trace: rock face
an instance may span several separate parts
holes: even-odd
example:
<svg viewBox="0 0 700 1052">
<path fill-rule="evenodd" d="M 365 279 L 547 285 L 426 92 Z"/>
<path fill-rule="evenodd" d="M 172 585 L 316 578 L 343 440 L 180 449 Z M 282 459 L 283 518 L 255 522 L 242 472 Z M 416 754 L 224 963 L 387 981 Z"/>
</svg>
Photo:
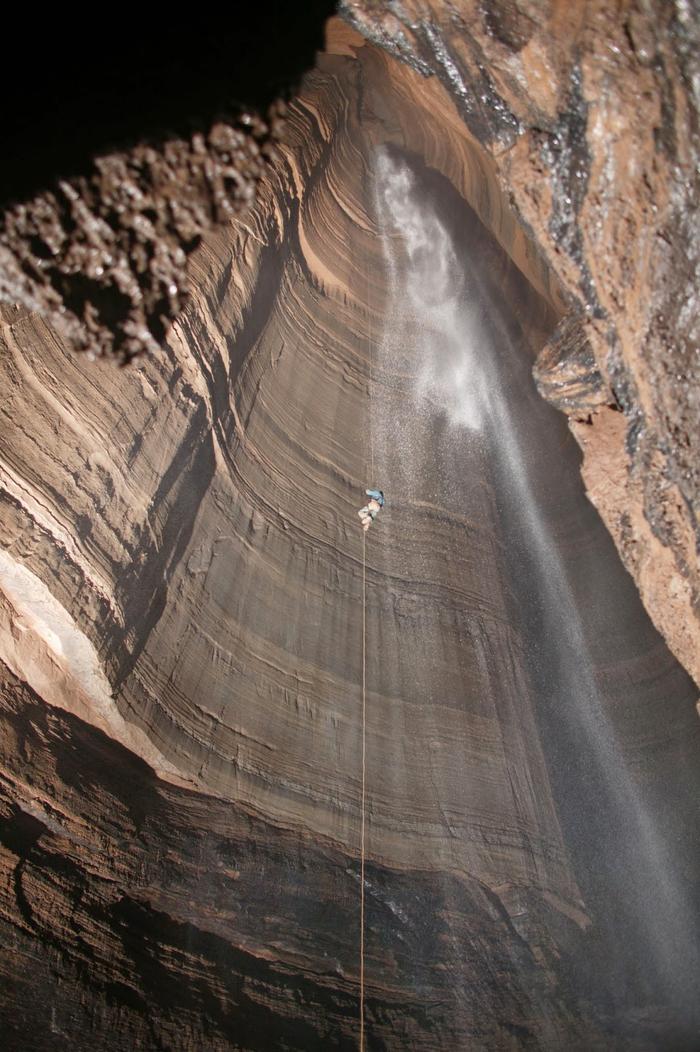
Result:
<svg viewBox="0 0 700 1052">
<path fill-rule="evenodd" d="M 613 14 L 602 0 L 586 0 L 572 17 L 568 3 L 523 0 L 404 2 L 386 7 L 357 0 L 342 0 L 339 10 L 361 33 L 426 77 L 440 82 L 455 106 L 454 115 L 484 147 L 488 168 L 530 238 L 528 252 L 545 260 L 560 283 L 568 315 L 537 368 L 542 393 L 571 416 L 571 426 L 585 454 L 584 480 L 655 623 L 687 670 L 700 682 L 698 604 L 698 376 L 696 320 L 698 180 L 698 20 L 693 4 L 628 0 Z M 101 47 L 96 68 L 82 55 L 79 81 L 68 80 L 65 100 L 56 89 L 54 68 L 64 29 L 52 26 L 34 71 L 35 90 L 48 96 L 37 114 L 33 95 L 13 100 L 8 136 L 14 142 L 0 180 L 0 300 L 37 311 L 76 348 L 127 359 L 146 350 L 155 351 L 187 297 L 191 279 L 187 261 L 202 235 L 251 203 L 274 139 L 282 133 L 281 106 L 273 106 L 268 124 L 257 115 L 309 60 L 309 47 L 329 3 L 316 0 L 300 13 L 274 9 L 285 25 L 269 40 L 265 18 L 252 12 L 249 27 L 238 14 L 234 29 L 188 26 L 190 52 L 213 56 L 194 76 L 180 34 L 159 22 L 150 38 L 145 27 Z M 64 120 L 77 97 L 85 117 L 78 135 Z M 259 110 L 231 107 L 231 98 L 247 98 Z M 28 185 L 41 191 L 34 199 L 15 204 Z"/>
<path fill-rule="evenodd" d="M 142 144 L 127 152 L 98 158 L 94 175 L 68 181 L 28 202 L 7 210 L 0 232 L 0 299 L 39 312 L 78 350 L 87 351 L 91 357 L 112 355 L 123 363 L 145 351 L 158 352 L 165 333 L 187 298 L 186 261 L 204 233 L 250 205 L 272 150 L 280 115 L 273 113 L 270 125 L 252 113 L 243 112 L 234 120 L 216 123 L 209 131 L 156 148 Z"/>
<path fill-rule="evenodd" d="M 0 90 L 7 103 L 3 131 L 6 157 L 0 177 L 0 303 L 19 304 L 39 314 L 77 350 L 125 362 L 145 351 L 158 352 L 166 332 L 188 298 L 187 260 L 205 234 L 249 207 L 284 127 L 285 98 L 314 61 L 315 50 L 322 45 L 324 20 L 333 12 L 333 0 L 311 0 L 300 10 L 277 4 L 273 35 L 263 6 L 237 10 L 214 21 L 191 13 L 186 25 L 141 10 L 137 25 L 127 18 L 97 39 L 81 40 L 74 25 L 60 16 L 37 20 L 32 12 L 17 11 L 14 38 L 31 42 L 31 77 L 21 82 L 10 62 L 0 72 Z"/>
<path fill-rule="evenodd" d="M 43 320 L 21 309 L 3 308 L 2 575 L 2 975 L 11 992 L 1 1010 L 15 1047 L 325 1049 L 357 1046 L 363 576 L 367 602 L 367 1031 L 371 1048 L 691 1048 L 695 957 L 692 813 L 700 747 L 692 684 L 657 636 L 578 482 L 579 461 L 560 416 L 538 399 L 529 378 L 538 350 L 538 383 L 581 416 L 606 405 L 608 376 L 596 373 L 587 336 L 572 318 L 570 296 L 515 220 L 495 177 L 505 162 L 483 150 L 448 90 L 335 22 L 325 54 L 289 113 L 286 145 L 254 211 L 202 245 L 191 262 L 192 296 L 162 352 L 127 370 L 79 360 Z M 477 442 L 449 438 L 442 404 L 414 420 L 407 370 L 390 343 L 394 289 L 377 174 L 379 148 L 409 171 L 423 208 L 483 272 L 484 347 L 506 348 L 493 366 L 512 403 L 532 485 L 560 556 L 544 585 L 496 435 Z M 355 513 L 365 485 L 377 475 L 390 500 L 364 551 Z M 581 615 L 572 636 L 559 636 L 564 597 Z M 496 27 L 514 46 L 530 24 L 513 16 Z"/>
<path fill-rule="evenodd" d="M 342 0 L 341 10 L 364 34 L 425 75 L 434 74 L 445 87 L 463 121 L 492 158 L 500 186 L 560 283 L 569 309 L 564 331 L 555 337 L 556 351 L 544 350 L 540 365 L 541 392 L 567 413 L 584 454 L 584 476 L 589 496 L 603 517 L 653 619 L 683 664 L 700 684 L 698 427 L 700 381 L 697 321 L 699 179 L 698 13 L 693 3 L 624 2 L 614 13 L 603 0 L 589 0 L 572 11 L 570 4 L 506 0 L 484 4 L 467 0 L 456 5 L 408 0 L 388 10 L 356 0 Z M 583 376 L 586 388 L 572 398 L 562 372 L 562 360 L 580 385 Z"/>
</svg>

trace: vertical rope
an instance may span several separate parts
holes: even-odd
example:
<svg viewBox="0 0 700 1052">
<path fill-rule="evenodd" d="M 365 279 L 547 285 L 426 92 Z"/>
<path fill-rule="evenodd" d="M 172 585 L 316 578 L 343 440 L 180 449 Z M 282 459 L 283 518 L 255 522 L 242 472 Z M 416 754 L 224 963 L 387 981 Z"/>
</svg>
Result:
<svg viewBox="0 0 700 1052">
<path fill-rule="evenodd" d="M 360 873 L 361 881 L 360 916 L 360 1052 L 364 1052 L 364 972 L 365 968 L 364 951 L 365 927 L 365 847 L 366 759 L 366 533 L 363 529 L 362 628 L 362 732 L 361 759 L 362 776 L 361 787 L 361 841 L 360 850 L 361 866 Z"/>
<path fill-rule="evenodd" d="M 366 824 L 366 543 L 367 533 L 363 528 L 362 571 L 362 710 L 361 715 L 362 735 L 361 752 L 361 806 L 360 881 L 361 885 L 360 900 L 360 994 L 359 1003 L 360 1025 L 360 1052 L 364 1052 L 365 1040 L 364 988 L 365 978 L 365 846 Z M 370 486 L 375 487 L 373 440 L 371 411 L 372 389 L 372 331 L 370 301 L 370 277 L 368 264 L 367 269 L 367 292 L 366 299 L 368 334 L 368 427 L 370 454 Z"/>
<path fill-rule="evenodd" d="M 368 357 L 369 371 L 368 394 L 368 425 L 371 469 L 370 472 L 370 484 L 373 488 L 376 484 L 374 477 L 373 433 L 371 412 L 372 392 L 372 325 L 370 299 L 370 290 L 369 265 L 367 268 L 367 295 L 366 300 L 368 328 Z"/>
</svg>

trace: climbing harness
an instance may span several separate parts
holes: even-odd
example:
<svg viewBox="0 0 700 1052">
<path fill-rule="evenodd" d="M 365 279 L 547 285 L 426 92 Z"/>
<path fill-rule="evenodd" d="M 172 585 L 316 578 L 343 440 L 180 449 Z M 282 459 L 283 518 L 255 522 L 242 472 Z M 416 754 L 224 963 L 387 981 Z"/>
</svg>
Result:
<svg viewBox="0 0 700 1052">
<path fill-rule="evenodd" d="M 357 512 L 365 532 L 369 529 L 370 525 L 374 522 L 385 503 L 385 499 L 383 493 L 377 490 L 365 490 L 366 494 L 370 499 L 368 503 Z"/>
</svg>

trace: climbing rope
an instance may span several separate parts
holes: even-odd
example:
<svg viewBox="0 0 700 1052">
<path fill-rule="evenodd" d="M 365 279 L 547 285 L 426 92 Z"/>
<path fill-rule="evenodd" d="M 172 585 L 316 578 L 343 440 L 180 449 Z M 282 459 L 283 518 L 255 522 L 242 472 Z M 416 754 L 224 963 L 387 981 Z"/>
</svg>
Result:
<svg viewBox="0 0 700 1052">
<path fill-rule="evenodd" d="M 374 464 L 373 441 L 371 411 L 372 381 L 372 323 L 371 318 L 370 295 L 369 266 L 367 269 L 367 298 L 366 302 L 367 308 L 368 338 L 368 360 L 369 368 L 368 391 L 368 427 L 370 451 L 370 473 L 371 485 L 375 486 L 374 475 Z"/>
<path fill-rule="evenodd" d="M 365 876 L 366 772 L 366 534 L 363 530 L 363 566 L 362 589 L 362 728 L 361 763 L 362 776 L 361 783 L 361 833 L 360 856 L 361 863 L 360 876 L 361 897 L 360 902 L 360 1052 L 364 1052 L 364 971 L 365 903 Z"/>
<path fill-rule="evenodd" d="M 365 925 L 365 844 L 366 822 L 366 540 L 367 534 L 363 529 L 362 570 L 362 671 L 361 752 L 361 806 L 360 867 L 360 989 L 359 1003 L 360 1025 L 360 1052 L 365 1051 L 364 1029 Z M 370 282 L 368 265 L 366 302 L 368 333 L 368 428 L 370 452 L 370 485 L 374 485 L 374 461 L 371 410 L 372 376 L 372 333 L 370 303 Z"/>
</svg>

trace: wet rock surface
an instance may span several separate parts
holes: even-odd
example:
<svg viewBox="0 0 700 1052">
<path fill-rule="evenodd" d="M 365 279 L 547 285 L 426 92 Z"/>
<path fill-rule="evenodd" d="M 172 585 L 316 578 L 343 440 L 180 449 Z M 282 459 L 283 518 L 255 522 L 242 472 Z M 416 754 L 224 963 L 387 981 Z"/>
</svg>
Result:
<svg viewBox="0 0 700 1052">
<path fill-rule="evenodd" d="M 569 355 L 575 370 L 582 338 L 575 334 L 569 352 L 558 336 L 552 383 L 539 371 L 540 390 L 572 416 L 572 427 L 585 453 L 588 491 L 606 523 L 652 617 L 696 682 L 700 682 L 700 624 L 698 582 L 698 421 L 700 378 L 697 325 L 698 247 L 698 28 L 700 21 L 696 3 L 626 3 L 614 13 L 604 1 L 581 4 L 514 2 L 456 4 L 406 2 L 386 8 L 344 0 L 340 10 L 361 32 L 422 73 L 437 75 L 453 98 L 463 120 L 495 160 L 499 184 L 561 284 L 572 315 L 585 318 L 581 331 L 596 361 L 590 398 L 560 399 L 561 364 Z M 594 451 L 615 444 L 617 487 L 606 485 L 603 462 Z M 586 401 L 599 408 L 587 422 L 593 436 L 576 422 L 587 415 Z M 603 401 L 625 414 L 622 429 L 602 405 Z"/>
<path fill-rule="evenodd" d="M 6 671 L 0 683 L 4 789 L 0 806 L 0 868 L 6 889 L 0 914 L 3 1034 L 13 1049 L 88 1048 L 93 1040 L 116 1049 L 148 1048 L 347 1049 L 356 1048 L 358 863 L 331 843 L 303 837 L 222 800 L 167 785 L 131 753 L 68 714 L 52 709 Z M 430 870 L 406 873 L 371 862 L 368 867 L 368 960 L 372 972 L 366 1015 L 378 1047 L 509 1047 L 514 1033 L 531 1040 L 543 1024 L 517 993 L 518 982 L 568 1015 L 571 993 L 562 979 L 559 990 L 514 926 L 497 895 L 479 881 L 447 876 L 439 884 Z M 445 942 L 450 940 L 449 974 L 462 958 L 469 959 L 472 978 L 468 1005 L 446 981 Z M 553 967 L 563 944 L 576 941 L 578 926 L 562 916 L 556 946 L 542 947 Z M 564 1034 L 574 1024 L 553 1020 L 548 1030 Z M 542 904 L 523 895 L 520 906 L 542 911 Z M 500 991 L 485 976 L 493 968 L 500 977 Z"/>
<path fill-rule="evenodd" d="M 373 34 L 412 60 L 400 66 L 340 23 L 288 118 L 275 175 L 261 186 L 256 208 L 204 242 L 188 261 L 191 296 L 162 349 L 125 370 L 76 357 L 69 342 L 26 308 L 3 307 L 0 342 L 5 400 L 1 468 L 3 547 L 2 651 L 1 924 L 4 1025 L 18 1049 L 79 1048 L 352 1048 L 357 1044 L 361 554 L 354 509 L 366 482 L 370 383 L 393 392 L 403 378 L 370 362 L 388 297 L 371 177 L 372 149 L 386 143 L 434 182 L 436 198 L 453 201 L 455 228 L 479 248 L 527 366 L 544 344 L 535 368 L 540 389 L 576 421 L 590 493 L 614 511 L 625 493 L 624 550 L 640 552 L 648 471 L 630 499 L 630 471 L 646 433 L 630 431 L 631 412 L 599 349 L 605 309 L 598 271 L 574 261 L 576 217 L 552 223 L 544 176 L 511 187 L 522 217 L 534 186 L 548 206 L 526 213 L 537 248 L 506 208 L 511 156 L 526 139 L 542 165 L 542 131 L 524 133 L 527 113 L 512 100 L 494 115 L 470 117 L 455 93 L 449 33 L 436 13 L 414 52 L 410 17 L 375 20 Z M 573 588 L 584 597 L 607 577 L 615 581 L 590 629 L 594 669 L 619 754 L 606 770 L 583 744 L 575 706 L 565 704 L 538 649 L 538 616 L 523 622 L 513 580 L 528 570 L 479 453 L 460 474 L 469 507 L 392 496 L 367 560 L 368 621 L 376 649 L 370 660 L 367 1017 L 371 1048 L 689 1049 L 690 1022 L 647 972 L 635 922 L 641 874 L 607 813 L 621 756 L 663 823 L 690 889 L 697 855 L 690 825 L 698 767 L 693 688 L 647 621 L 597 519 L 576 486 L 578 461 L 555 413 L 537 487 L 558 492 L 556 522 Z M 478 24 L 502 56 L 538 50 L 538 5 L 498 4 Z M 561 140 L 581 134 L 582 118 L 564 119 L 564 99 L 586 95 L 585 63 L 557 101 L 524 56 L 543 113 Z M 572 188 L 595 151 L 565 147 L 560 185 Z M 665 499 L 667 537 L 688 527 L 680 496 L 675 519 Z M 575 35 L 583 25 L 561 11 L 551 34 Z M 501 91 L 475 64 L 470 83 Z M 422 76 L 440 45 L 442 76 Z M 643 51 L 646 22 L 638 17 L 630 31 Z M 600 303 L 587 310 L 584 292 L 594 279 Z M 588 189 L 574 192 L 576 216 L 586 212 Z"/>
<path fill-rule="evenodd" d="M 595 360 L 592 405 L 622 407 L 627 429 L 615 456 L 625 465 L 616 495 L 590 480 L 591 492 L 654 621 L 695 679 L 700 681 L 698 591 L 698 346 L 696 296 L 698 281 L 698 14 L 694 3 L 628 2 L 614 15 L 601 0 L 576 6 L 519 0 L 451 5 L 406 2 L 386 6 L 344 0 L 339 11 L 364 35 L 424 76 L 440 80 L 466 127 L 495 160 L 494 174 L 532 242 L 557 279 Z M 282 133 L 281 110 L 265 113 L 275 88 L 294 76 L 279 32 L 272 43 L 241 33 L 207 34 L 200 51 L 217 56 L 197 79 L 199 112 L 215 109 L 211 121 L 198 119 L 196 134 L 162 135 L 168 121 L 177 124 L 188 109 L 179 86 L 189 76 L 182 38 L 175 30 L 154 48 L 156 73 L 135 85 L 151 91 L 169 48 L 177 56 L 161 78 L 171 86 L 153 109 L 133 121 L 140 138 L 151 122 L 159 134 L 145 145 L 110 153 L 108 134 L 78 140 L 63 114 L 20 139 L 4 175 L 8 201 L 45 171 L 40 194 L 6 209 L 0 232 L 0 298 L 41 313 L 77 348 L 126 360 L 146 349 L 156 352 L 189 292 L 188 257 L 202 235 L 251 202 L 272 142 Z M 140 71 L 148 67 L 149 43 L 165 32 L 161 25 L 137 44 L 126 34 L 113 45 L 113 94 L 130 85 L 118 68 L 119 47 Z M 619 433 L 598 410 L 588 423 L 606 433 L 594 441 L 573 424 L 589 462 L 600 442 L 609 445 Z M 228 85 L 214 70 L 229 47 L 241 69 Z M 55 42 L 34 73 L 50 94 Z M 577 335 L 569 352 L 559 338 L 553 356 L 559 374 L 568 355 L 576 363 L 580 341 Z M 230 110 L 230 99 L 245 97 L 244 83 L 258 109 Z M 98 114 L 105 71 L 96 65 L 93 80 Z M 48 145 L 63 163 L 61 182 L 51 173 Z M 574 421 L 592 398 L 567 400 Z M 86 109 L 86 92 L 73 84 L 71 101 Z M 550 384 L 539 376 L 559 407 L 560 375 Z M 656 564 L 677 583 L 665 590 Z M 120 115 L 112 138 L 127 134 Z M 75 156 L 87 167 L 76 179 Z M 322 18 L 322 5 L 315 6 L 309 18 Z M 158 110 L 170 95 L 173 102 L 165 114 Z M 126 99 L 138 111 L 136 89 Z M 586 477 L 593 481 L 597 467 L 591 462 Z M 292 20 L 295 41 L 301 28 Z"/>
</svg>

